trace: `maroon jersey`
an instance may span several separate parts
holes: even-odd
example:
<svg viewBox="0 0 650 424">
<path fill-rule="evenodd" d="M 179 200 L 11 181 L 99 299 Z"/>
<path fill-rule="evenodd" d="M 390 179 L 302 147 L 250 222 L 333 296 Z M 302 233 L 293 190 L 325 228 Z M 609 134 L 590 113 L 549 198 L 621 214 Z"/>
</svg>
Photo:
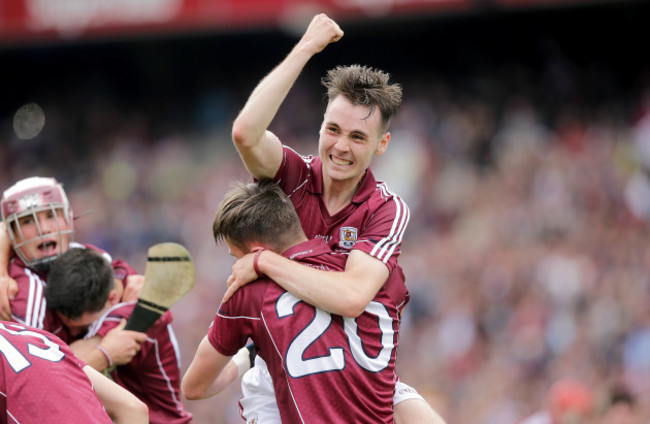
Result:
<svg viewBox="0 0 650 424">
<path fill-rule="evenodd" d="M 292 201 L 301 221 L 302 227 L 308 238 L 323 237 L 335 252 L 348 252 L 353 249 L 361 250 L 380 260 L 386 264 L 391 272 L 397 264 L 402 239 L 410 217 L 409 209 L 401 198 L 390 191 L 384 182 L 376 181 L 369 168 L 350 204 L 331 217 L 322 199 L 323 178 L 322 173 L 322 162 L 320 157 L 309 156 L 304 157 L 284 145 L 284 159 L 275 179 Z"/>
<path fill-rule="evenodd" d="M 61 340 L 49 333 L 35 328 L 9 322 L 0 322 L 0 409 L 0 423 L 42 424 L 55 422 L 70 424 L 104 423 L 111 424 L 112 422 L 92 387 L 90 380 L 82 369 L 85 364 L 75 356 Z"/>
<path fill-rule="evenodd" d="M 115 368 L 111 375 L 114 381 L 134 394 L 148 406 L 150 423 L 155 424 L 170 424 L 191 423 L 192 415 L 184 409 L 180 396 L 180 357 L 177 343 L 171 325 L 173 319 L 171 312 L 167 311 L 154 324 L 147 332 L 147 340 L 141 344 L 141 349 L 129 363 Z M 85 337 L 90 338 L 96 335 L 104 337 L 106 333 L 118 325 L 122 319 L 129 319 L 136 302 L 118 303 L 110 309 L 90 327 Z"/>
<path fill-rule="evenodd" d="M 15 257 L 9 264 L 9 275 L 17 282 L 18 291 L 15 297 L 10 303 L 13 321 L 51 332 L 67 342 L 71 341 L 66 331 L 54 313 L 46 309 L 46 301 L 44 297 L 44 290 L 47 280 L 47 273 L 38 273 L 26 267 L 19 257 Z M 115 277 L 123 280 L 129 275 L 136 273 L 126 262 L 119 260 L 113 260 L 108 253 L 92 245 L 75 243 L 70 243 L 70 248 L 89 248 L 100 252 L 112 265 Z"/>
<path fill-rule="evenodd" d="M 251 338 L 255 343 L 259 354 L 266 362 L 271 375 L 282 421 L 293 423 L 310 423 L 317 422 L 392 423 L 392 401 L 396 378 L 394 369 L 396 344 L 398 331 L 399 306 L 383 287 L 363 314 L 355 319 L 345 318 L 328 313 L 301 301 L 268 279 L 261 279 L 239 289 L 227 303 L 222 304 L 208 333 L 211 344 L 223 355 L 232 356 Z M 310 266 L 333 271 L 343 271 L 346 255 L 332 252 L 322 239 L 312 239 L 283 252 L 284 256 Z"/>
</svg>

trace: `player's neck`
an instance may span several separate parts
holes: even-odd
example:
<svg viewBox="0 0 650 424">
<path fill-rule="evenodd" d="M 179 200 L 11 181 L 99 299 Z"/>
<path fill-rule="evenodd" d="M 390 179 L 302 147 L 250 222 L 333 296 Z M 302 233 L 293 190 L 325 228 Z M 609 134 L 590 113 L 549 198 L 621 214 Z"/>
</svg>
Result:
<svg viewBox="0 0 650 424">
<path fill-rule="evenodd" d="M 117 293 L 116 298 L 118 299 L 118 303 L 122 301 L 122 297 L 124 293 L 124 287 L 125 283 L 121 280 L 115 279 L 113 288 L 116 292 Z"/>
<path fill-rule="evenodd" d="M 339 212 L 344 208 L 351 203 L 353 198 L 359 187 L 363 179 L 363 175 L 353 180 L 335 180 L 324 176 L 323 181 L 323 201 L 327 209 L 328 213 L 332 216 Z"/>
</svg>

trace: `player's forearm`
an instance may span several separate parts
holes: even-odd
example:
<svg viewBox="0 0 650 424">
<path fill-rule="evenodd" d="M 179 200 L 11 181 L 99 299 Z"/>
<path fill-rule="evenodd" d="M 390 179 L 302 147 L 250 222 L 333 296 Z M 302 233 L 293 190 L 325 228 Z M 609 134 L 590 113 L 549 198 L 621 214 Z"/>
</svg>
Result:
<svg viewBox="0 0 650 424">
<path fill-rule="evenodd" d="M 92 384 L 94 389 L 107 412 L 116 424 L 143 424 L 149 422 L 148 409 L 146 405 L 131 393 L 96 371 L 87 366 L 83 370 L 88 376 Z"/>
<path fill-rule="evenodd" d="M 190 365 L 182 379 L 181 385 L 181 389 L 186 398 L 190 400 L 197 400 L 206 398 L 214 395 L 218 393 L 237 377 L 237 367 L 227 366 L 231 358 L 222 355 L 213 348 L 206 335 L 201 342 Z"/>
<path fill-rule="evenodd" d="M 256 87 L 236 119 L 233 126 L 233 139 L 238 149 L 251 149 L 262 139 L 266 130 L 275 116 L 279 108 L 311 56 L 307 50 L 297 45 L 282 62 L 265 77 Z"/>
<path fill-rule="evenodd" d="M 323 310 L 339 315 L 352 318 L 360 315 L 374 297 L 381 284 L 377 285 L 363 276 L 345 271 L 336 272 L 320 270 L 301 264 L 270 252 L 264 252 L 259 258 L 258 264 L 261 271 L 290 293 L 304 301 Z"/>
</svg>

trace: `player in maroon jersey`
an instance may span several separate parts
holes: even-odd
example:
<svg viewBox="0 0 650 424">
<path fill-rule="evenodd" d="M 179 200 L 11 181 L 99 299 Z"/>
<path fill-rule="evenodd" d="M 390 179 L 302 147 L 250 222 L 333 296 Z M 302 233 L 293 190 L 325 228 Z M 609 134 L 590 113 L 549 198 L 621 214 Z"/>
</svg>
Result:
<svg viewBox="0 0 650 424">
<path fill-rule="evenodd" d="M 4 192 L 2 198 L 2 214 L 6 231 L 0 231 L 0 273 L 7 272 L 6 261 L 12 246 L 15 254 L 8 266 L 8 277 L 2 281 L 15 283 L 18 288 L 10 302 L 11 314 L 7 319 L 51 332 L 69 343 L 73 340 L 55 316 L 48 312 L 43 294 L 51 264 L 64 252 L 71 248 L 101 250 L 93 246 L 73 242 L 73 213 L 63 187 L 53 178 L 31 177 L 19 181 Z M 143 334 L 131 331 L 123 331 L 120 326 L 102 341 L 102 346 L 117 364 L 129 362 L 139 348 L 139 343 L 146 338 Z M 112 263 L 116 276 L 125 287 L 129 287 L 127 297 L 136 298 L 144 278 L 123 261 L 112 260 L 106 252 L 101 251 Z M 71 344 L 72 350 L 88 364 L 97 369 L 101 369 L 107 366 L 105 357 L 98 349 L 86 349 L 82 341 Z M 0 284 L 0 294 L 8 294 Z"/>
<path fill-rule="evenodd" d="M 73 336 L 84 336 L 85 341 L 91 345 L 100 343 L 107 333 L 128 319 L 134 308 L 136 302 L 122 302 L 123 285 L 114 281 L 113 274 L 110 263 L 99 253 L 89 249 L 70 249 L 56 260 L 52 266 L 45 291 L 48 307 L 53 310 Z M 149 407 L 150 422 L 154 424 L 183 424 L 192 422 L 192 415 L 185 410 L 180 400 L 180 357 L 172 327 L 172 314 L 167 310 L 146 333 L 146 339 L 140 344 L 141 348 L 131 361 L 115 368 L 111 373 L 112 379 L 134 394 Z"/>
<path fill-rule="evenodd" d="M 202 398 L 215 393 L 213 384 L 231 356 L 243 347 L 249 337 L 253 339 L 259 355 L 267 362 L 283 422 L 300 423 L 326 422 L 393 423 L 392 400 L 396 377 L 394 372 L 399 310 L 407 293 L 397 281 L 390 281 L 380 289 L 364 312 L 355 318 L 346 318 L 328 313 L 301 301 L 266 277 L 237 291 L 228 302 L 221 305 L 208 334 L 201 343 L 196 355 L 183 380 L 183 391 L 188 398 Z M 240 184 L 227 193 L 215 216 L 213 232 L 216 241 L 226 241 L 231 255 L 238 258 L 250 252 L 275 251 L 290 260 L 326 272 L 343 270 L 346 258 L 344 254 L 333 252 L 322 238 L 309 240 L 304 233 L 294 207 L 278 185 L 269 180 L 246 185 Z"/>
<path fill-rule="evenodd" d="M 147 406 L 133 395 L 78 359 L 59 338 L 42 330 L 11 322 L 0 322 L 0 423 L 40 424 L 47 422 L 56 422 L 70 424 L 104 423 L 109 424 L 114 422 L 124 424 L 148 423 Z"/>
<path fill-rule="evenodd" d="M 375 295 L 386 282 L 397 282 L 390 286 L 404 290 L 404 276 L 397 262 L 403 235 L 409 219 L 409 212 L 404 202 L 381 182 L 375 180 L 369 167 L 374 156 L 385 152 L 391 139 L 388 127 L 401 102 L 402 92 L 400 85 L 389 82 L 389 75 L 381 71 L 358 65 L 334 68 L 322 82 L 327 89 L 328 103 L 320 130 L 318 156 L 302 157 L 282 143 L 268 128 L 277 111 L 307 62 L 329 44 L 338 40 L 344 35 L 338 25 L 323 13 L 313 18 L 305 33 L 286 58 L 259 83 L 234 122 L 232 133 L 234 143 L 249 173 L 255 178 L 273 178 L 291 198 L 307 236 L 324 238 L 333 250 L 349 254 L 344 272 L 330 273 L 309 268 L 269 251 L 257 256 L 259 269 L 292 294 L 321 309 L 347 317 L 356 317 L 366 309 Z M 414 390 L 399 388 L 395 394 L 407 394 L 406 400 L 413 396 L 414 402 L 401 402 L 404 398 L 395 398 L 397 420 L 404 418 L 402 422 L 440 422 L 439 418 Z M 244 255 L 233 267 L 224 301 L 240 287 L 257 278 L 253 265 L 254 254 Z"/>
</svg>

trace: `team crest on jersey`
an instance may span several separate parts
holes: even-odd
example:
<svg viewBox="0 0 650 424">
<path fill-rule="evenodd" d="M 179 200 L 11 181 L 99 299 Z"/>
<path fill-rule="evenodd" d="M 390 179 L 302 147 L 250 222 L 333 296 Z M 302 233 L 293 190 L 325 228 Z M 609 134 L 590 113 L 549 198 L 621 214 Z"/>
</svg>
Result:
<svg viewBox="0 0 650 424">
<path fill-rule="evenodd" d="M 342 227 L 340 230 L 340 237 L 339 246 L 346 249 L 351 249 L 354 245 L 357 239 L 358 233 L 357 228 L 351 227 Z"/>
<path fill-rule="evenodd" d="M 19 199 L 20 208 L 24 210 L 27 209 L 38 206 L 41 199 L 41 195 L 39 193 L 35 193 L 33 194 L 29 194 L 24 196 Z"/>
</svg>

